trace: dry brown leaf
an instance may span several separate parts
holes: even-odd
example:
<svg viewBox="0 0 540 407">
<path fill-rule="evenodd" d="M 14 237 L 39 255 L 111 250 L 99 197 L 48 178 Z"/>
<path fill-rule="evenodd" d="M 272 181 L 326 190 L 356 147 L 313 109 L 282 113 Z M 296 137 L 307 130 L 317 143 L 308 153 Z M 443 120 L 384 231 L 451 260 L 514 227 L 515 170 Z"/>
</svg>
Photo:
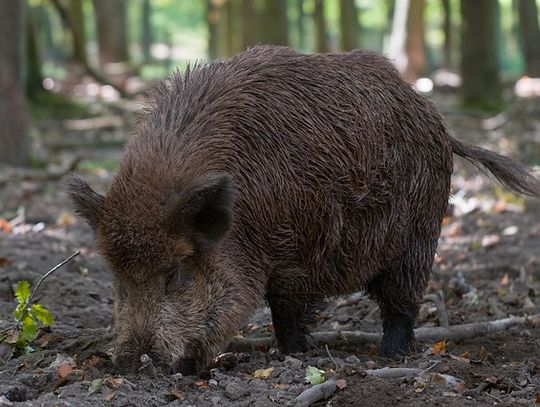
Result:
<svg viewBox="0 0 540 407">
<path fill-rule="evenodd" d="M 113 389 L 117 389 L 118 388 L 123 384 L 124 380 L 123 378 L 114 378 L 110 377 L 105 379 L 104 384 L 108 387 Z"/>
<path fill-rule="evenodd" d="M 273 367 L 269 367 L 271 368 L 264 369 L 260 369 L 256 370 L 253 374 L 253 378 L 258 379 L 267 379 L 271 375 L 273 371 Z"/>
<path fill-rule="evenodd" d="M 4 257 L 0 257 L 0 267 L 5 267 L 12 263 L 12 260 L 8 258 Z"/>
<path fill-rule="evenodd" d="M 67 212 L 62 212 L 58 217 L 56 223 L 59 226 L 70 226 L 76 223 L 76 219 L 71 213 Z"/>
<path fill-rule="evenodd" d="M 171 395 L 177 400 L 179 400 L 181 401 L 185 399 L 185 393 L 177 388 L 178 387 L 172 387 L 170 391 Z"/>
<path fill-rule="evenodd" d="M 0 230 L 2 230 L 7 233 L 12 233 L 12 229 L 13 230 L 11 225 L 6 219 L 0 218 Z"/>
<path fill-rule="evenodd" d="M 432 353 L 435 355 L 442 355 L 446 354 L 447 350 L 447 345 L 445 340 L 441 340 L 443 341 L 436 342 L 433 346 L 432 349 Z"/>
<path fill-rule="evenodd" d="M 57 368 L 57 372 L 58 376 L 62 379 L 66 378 L 67 376 L 73 372 L 73 368 L 69 363 L 66 362 L 60 363 Z"/>
<path fill-rule="evenodd" d="M 336 381 L 336 385 L 338 389 L 342 390 L 346 388 L 347 386 L 347 380 L 343 379 L 339 379 Z"/>
<path fill-rule="evenodd" d="M 463 363 L 470 363 L 470 359 L 468 357 L 458 356 L 450 355 L 451 359 Z M 468 356 L 468 353 L 467 354 Z"/>
<path fill-rule="evenodd" d="M 112 401 L 116 399 L 117 391 L 112 391 L 108 393 L 105 398 L 108 401 Z"/>
<path fill-rule="evenodd" d="M 274 388 L 281 390 L 284 390 L 288 389 L 289 385 L 287 384 L 273 384 Z"/>
<path fill-rule="evenodd" d="M 485 378 L 485 381 L 492 384 L 496 384 L 498 380 L 496 376 L 490 376 Z"/>
<path fill-rule="evenodd" d="M 509 284 L 509 282 L 510 282 L 508 273 L 505 273 L 500 282 L 500 286 L 501 285 L 505 286 Z"/>
<path fill-rule="evenodd" d="M 208 381 L 204 380 L 200 379 L 202 380 L 197 380 L 194 382 L 193 383 L 194 386 L 200 388 L 204 388 L 208 387 Z"/>
<path fill-rule="evenodd" d="M 482 346 L 479 353 L 479 357 L 480 361 L 484 361 L 488 358 L 489 354 L 488 350 L 483 346 Z"/>
</svg>

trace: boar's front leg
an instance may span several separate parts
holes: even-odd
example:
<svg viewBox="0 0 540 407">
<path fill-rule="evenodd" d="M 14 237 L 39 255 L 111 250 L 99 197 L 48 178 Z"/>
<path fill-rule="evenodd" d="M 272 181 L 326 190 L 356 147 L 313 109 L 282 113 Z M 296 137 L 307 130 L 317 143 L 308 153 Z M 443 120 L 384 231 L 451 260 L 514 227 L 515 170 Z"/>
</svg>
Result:
<svg viewBox="0 0 540 407">
<path fill-rule="evenodd" d="M 304 352 L 308 350 L 311 346 L 311 338 L 307 329 L 307 325 L 313 321 L 316 305 L 309 301 L 303 301 L 299 299 L 291 299 L 289 294 L 287 297 L 283 296 L 269 294 L 267 298 L 271 311 L 275 335 L 278 345 L 280 351 L 286 354 Z"/>
</svg>

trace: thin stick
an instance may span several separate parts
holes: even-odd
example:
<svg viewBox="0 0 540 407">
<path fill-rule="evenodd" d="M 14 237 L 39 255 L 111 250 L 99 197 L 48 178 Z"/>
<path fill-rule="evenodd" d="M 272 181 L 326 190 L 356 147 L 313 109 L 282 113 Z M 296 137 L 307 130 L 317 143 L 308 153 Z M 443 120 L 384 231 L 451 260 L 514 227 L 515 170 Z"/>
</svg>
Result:
<svg viewBox="0 0 540 407">
<path fill-rule="evenodd" d="M 26 308 L 31 304 L 34 297 L 36 293 L 43 281 L 47 278 L 53 273 L 72 259 L 80 254 L 80 250 L 78 250 L 60 263 L 55 266 L 42 276 L 32 291 L 25 305 Z M 24 313 L 22 313 L 19 317 L 16 322 L 16 329 L 20 329 L 21 319 Z"/>
<path fill-rule="evenodd" d="M 79 255 L 80 251 L 78 249 L 77 251 L 67 258 L 60 263 L 55 266 L 42 276 L 32 291 L 27 303 L 27 304 L 31 304 L 32 300 L 43 281 L 47 278 L 53 273 L 75 257 Z"/>
</svg>

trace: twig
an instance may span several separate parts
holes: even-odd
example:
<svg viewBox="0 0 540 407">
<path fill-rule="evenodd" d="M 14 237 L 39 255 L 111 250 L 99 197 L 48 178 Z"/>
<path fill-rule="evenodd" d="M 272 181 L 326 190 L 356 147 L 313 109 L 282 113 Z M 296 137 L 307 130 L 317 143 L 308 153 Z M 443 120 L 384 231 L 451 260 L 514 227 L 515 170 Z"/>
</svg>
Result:
<svg viewBox="0 0 540 407">
<path fill-rule="evenodd" d="M 423 327 L 415 330 L 415 340 L 428 342 L 445 340 L 462 340 L 504 330 L 513 326 L 529 324 L 536 326 L 540 325 L 540 314 L 536 314 L 531 316 L 519 317 L 512 317 L 491 321 L 448 326 L 449 327 Z M 318 344 L 340 341 L 356 344 L 377 343 L 382 339 L 382 334 L 378 333 L 371 333 L 359 331 L 335 331 L 331 332 L 315 332 L 311 334 L 314 343 L 320 343 Z M 250 351 L 257 349 L 272 347 L 273 337 L 259 337 L 257 338 L 234 338 L 230 344 L 228 349 L 233 352 Z"/>
<path fill-rule="evenodd" d="M 26 305 L 32 304 L 32 301 L 40 286 L 45 279 L 72 259 L 80 254 L 79 249 L 71 255 L 60 263 L 55 266 L 42 276 L 34 287 L 26 303 Z M 17 319 L 16 328 L 19 329 L 20 327 L 20 320 L 22 315 Z"/>
<path fill-rule="evenodd" d="M 337 387 L 335 378 L 331 378 L 325 382 L 320 384 L 315 385 L 311 387 L 304 391 L 291 402 L 287 404 L 288 406 L 301 407 L 305 407 L 324 399 L 326 399 L 333 395 L 336 391 Z"/>
<path fill-rule="evenodd" d="M 439 323 L 442 326 L 448 328 L 449 326 L 448 314 L 444 302 L 442 298 L 442 292 L 432 294 L 428 294 L 424 296 L 424 299 L 433 302 L 436 306 Z"/>
<path fill-rule="evenodd" d="M 329 344 L 325 344 L 325 348 L 328 355 L 331 360 L 335 366 L 335 372 L 337 373 L 339 369 L 339 367 L 337 363 L 335 361 L 329 350 L 328 345 Z"/>
</svg>

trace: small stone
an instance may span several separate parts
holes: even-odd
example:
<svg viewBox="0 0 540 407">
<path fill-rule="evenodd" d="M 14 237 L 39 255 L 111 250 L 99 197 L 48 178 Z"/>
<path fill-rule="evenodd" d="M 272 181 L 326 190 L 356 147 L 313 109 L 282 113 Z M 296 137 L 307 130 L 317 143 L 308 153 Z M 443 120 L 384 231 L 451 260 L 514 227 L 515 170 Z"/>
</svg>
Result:
<svg viewBox="0 0 540 407">
<path fill-rule="evenodd" d="M 279 383 L 282 384 L 289 384 L 293 383 L 294 379 L 294 376 L 291 371 L 287 370 L 286 370 L 282 372 L 279 377 Z"/>
<path fill-rule="evenodd" d="M 229 399 L 234 401 L 240 399 L 240 398 L 249 394 L 249 390 L 245 388 L 239 383 L 235 382 L 231 382 L 226 386 L 225 391 L 225 396 Z"/>
<path fill-rule="evenodd" d="M 287 363 L 290 367 L 294 369 L 298 369 L 302 367 L 303 363 L 302 361 L 296 358 L 294 358 L 290 356 L 286 356 L 285 359 L 285 363 Z"/>
<path fill-rule="evenodd" d="M 371 360 L 366 362 L 365 361 L 366 368 L 369 369 L 376 369 L 378 366 L 377 362 Z"/>
<path fill-rule="evenodd" d="M 208 379 L 208 384 L 209 386 L 213 386 L 217 387 L 218 385 L 218 381 L 214 379 L 210 379 L 209 381 Z"/>
<path fill-rule="evenodd" d="M 346 363 L 353 364 L 358 364 L 360 361 L 360 359 L 354 355 L 349 355 L 345 360 Z"/>
</svg>

